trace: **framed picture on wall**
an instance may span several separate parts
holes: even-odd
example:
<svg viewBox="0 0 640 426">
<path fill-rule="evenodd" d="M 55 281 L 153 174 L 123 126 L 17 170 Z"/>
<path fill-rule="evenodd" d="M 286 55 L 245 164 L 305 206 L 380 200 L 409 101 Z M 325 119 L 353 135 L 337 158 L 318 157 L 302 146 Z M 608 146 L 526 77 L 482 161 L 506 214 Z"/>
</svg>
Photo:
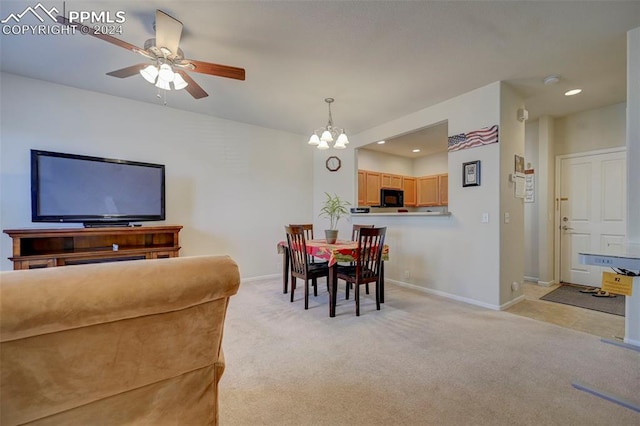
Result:
<svg viewBox="0 0 640 426">
<path fill-rule="evenodd" d="M 474 186 L 480 186 L 480 162 L 478 159 L 477 161 L 467 162 L 463 163 L 463 181 L 463 187 Z"/>
</svg>

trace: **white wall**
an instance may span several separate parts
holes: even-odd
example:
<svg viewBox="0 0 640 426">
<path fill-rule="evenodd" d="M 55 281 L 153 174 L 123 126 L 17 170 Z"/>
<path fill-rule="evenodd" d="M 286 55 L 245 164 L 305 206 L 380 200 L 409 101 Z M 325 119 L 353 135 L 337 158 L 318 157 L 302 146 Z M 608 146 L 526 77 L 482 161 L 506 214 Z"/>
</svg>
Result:
<svg viewBox="0 0 640 426">
<path fill-rule="evenodd" d="M 361 169 L 386 173 L 417 177 L 444 173 L 448 172 L 448 151 L 419 157 L 415 159 L 382 153 L 375 151 L 364 149 L 358 149 L 356 154 L 357 158 L 358 169 Z"/>
<path fill-rule="evenodd" d="M 363 223 L 371 222 L 379 226 L 387 226 L 387 242 L 390 247 L 390 259 L 385 270 L 388 278 L 421 288 L 430 292 L 443 294 L 465 301 L 493 308 L 500 308 L 500 227 L 498 219 L 500 212 L 500 143 L 455 152 L 448 154 L 449 192 L 449 209 L 453 216 L 433 218 L 357 217 Z M 496 82 L 460 96 L 350 137 L 350 147 L 356 148 L 393 135 L 397 135 L 447 120 L 450 135 L 467 132 L 500 123 L 500 83 Z M 315 150 L 314 167 L 314 211 L 318 211 L 325 191 L 336 192 L 350 200 L 356 200 L 356 174 L 354 150 L 327 153 Z M 462 188 L 462 162 L 482 160 L 482 186 Z M 327 172 L 323 165 L 327 156 L 337 154 L 343 159 L 343 166 L 338 175 Z M 351 223 L 345 219 L 339 227 L 340 232 L 350 232 Z M 483 212 L 490 213 L 490 223 L 480 223 Z"/>
<path fill-rule="evenodd" d="M 525 106 L 520 95 L 507 84 L 502 83 L 501 87 L 500 100 L 500 192 L 500 252 L 500 304 L 505 305 L 514 299 L 522 296 L 522 289 L 521 285 L 524 275 L 524 199 L 516 196 L 514 183 L 512 177 L 515 171 L 515 155 L 524 156 L 525 130 L 525 124 L 517 119 L 517 111 Z"/>
<path fill-rule="evenodd" d="M 538 238 L 538 224 L 539 192 L 540 192 L 538 179 L 540 171 L 538 157 L 539 153 L 538 146 L 538 121 L 531 123 L 527 122 L 525 126 L 525 162 L 526 168 L 534 169 L 534 202 L 524 203 L 524 239 L 525 243 L 524 248 L 525 257 L 524 262 L 524 275 L 526 280 L 537 282 L 539 279 L 539 260 L 538 253 L 539 249 Z"/>
<path fill-rule="evenodd" d="M 418 177 L 421 176 L 426 176 L 438 174 L 448 173 L 448 151 L 438 153 L 421 157 L 414 160 L 413 169 L 414 167 L 414 176 Z"/>
<path fill-rule="evenodd" d="M 5 229 L 61 226 L 57 224 L 31 224 L 29 150 L 32 148 L 166 164 L 167 224 L 181 224 L 181 255 L 229 254 L 238 262 L 242 277 L 255 277 L 280 273 L 276 244 L 284 235 L 283 226 L 289 223 L 313 221 L 312 200 L 313 156 L 302 136 L 177 110 L 159 105 L 151 105 L 3 73 L 0 77 L 1 100 L 0 135 L 0 226 Z M 1 270 L 11 270 L 11 238 L 2 233 L 0 248 Z"/>
<path fill-rule="evenodd" d="M 626 142 L 625 118 L 626 108 L 626 103 L 619 103 L 601 108 L 589 110 L 559 118 L 555 120 L 555 155 L 561 155 L 624 146 Z"/>
<path fill-rule="evenodd" d="M 357 152 L 357 157 L 358 169 L 409 176 L 413 176 L 413 159 L 384 153 L 366 149 L 359 149 Z"/>
</svg>

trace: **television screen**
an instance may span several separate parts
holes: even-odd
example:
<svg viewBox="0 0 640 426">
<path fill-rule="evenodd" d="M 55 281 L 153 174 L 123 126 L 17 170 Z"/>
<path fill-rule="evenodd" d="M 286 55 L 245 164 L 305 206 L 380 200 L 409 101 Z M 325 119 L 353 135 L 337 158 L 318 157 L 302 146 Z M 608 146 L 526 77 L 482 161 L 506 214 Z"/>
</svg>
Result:
<svg viewBox="0 0 640 426">
<path fill-rule="evenodd" d="M 130 221 L 153 221 L 165 219 L 165 170 L 164 165 L 77 155 L 35 150 L 31 150 L 31 182 L 32 222 L 75 222 L 105 224 L 125 224 Z"/>
</svg>

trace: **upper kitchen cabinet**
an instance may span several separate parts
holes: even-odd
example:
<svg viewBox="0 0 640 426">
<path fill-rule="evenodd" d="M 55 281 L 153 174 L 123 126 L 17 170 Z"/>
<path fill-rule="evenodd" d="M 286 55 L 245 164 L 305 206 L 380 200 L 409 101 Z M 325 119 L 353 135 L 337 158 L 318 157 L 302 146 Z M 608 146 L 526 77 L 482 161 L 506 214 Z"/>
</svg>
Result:
<svg viewBox="0 0 640 426">
<path fill-rule="evenodd" d="M 382 181 L 381 186 L 383 188 L 396 189 L 400 190 L 403 189 L 402 182 L 403 176 L 394 174 L 389 174 L 383 173 L 381 176 Z"/>
<path fill-rule="evenodd" d="M 379 206 L 380 204 L 381 175 L 381 174 L 376 172 L 366 171 L 365 174 L 365 205 L 372 206 Z"/>
<path fill-rule="evenodd" d="M 417 206 L 443 206 L 448 204 L 448 174 L 442 174 L 436 175 L 417 177 Z"/>
<path fill-rule="evenodd" d="M 402 188 L 404 192 L 404 202 L 405 206 L 413 207 L 417 205 L 417 199 L 416 186 L 417 178 L 413 177 L 404 176 L 402 180 L 403 180 L 403 186 Z"/>
</svg>

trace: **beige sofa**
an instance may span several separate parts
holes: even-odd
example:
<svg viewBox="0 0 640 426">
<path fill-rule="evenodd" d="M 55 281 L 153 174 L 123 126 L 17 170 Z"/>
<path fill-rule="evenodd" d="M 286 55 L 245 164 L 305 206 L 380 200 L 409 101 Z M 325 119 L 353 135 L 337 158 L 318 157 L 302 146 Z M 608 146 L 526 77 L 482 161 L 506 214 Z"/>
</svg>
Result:
<svg viewBox="0 0 640 426">
<path fill-rule="evenodd" d="M 1 272 L 0 280 L 0 424 L 6 426 L 26 423 L 36 425 L 208 425 L 218 424 L 218 384 L 224 369 L 224 359 L 221 346 L 225 316 L 230 296 L 238 291 L 240 279 L 236 263 L 227 256 L 198 256 L 156 260 L 142 260 L 31 270 Z"/>
</svg>

